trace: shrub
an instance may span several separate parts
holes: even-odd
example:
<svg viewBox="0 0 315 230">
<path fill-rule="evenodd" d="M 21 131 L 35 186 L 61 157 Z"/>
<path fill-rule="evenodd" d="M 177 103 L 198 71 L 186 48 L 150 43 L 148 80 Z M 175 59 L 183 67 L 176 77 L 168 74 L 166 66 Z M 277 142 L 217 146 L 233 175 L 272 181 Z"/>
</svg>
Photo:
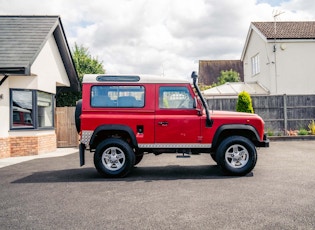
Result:
<svg viewBox="0 0 315 230">
<path fill-rule="evenodd" d="M 274 136 L 274 131 L 270 129 L 268 129 L 267 132 L 267 136 Z"/>
<path fill-rule="evenodd" d="M 286 134 L 289 136 L 297 136 L 299 132 L 299 130 L 295 130 L 289 129 L 291 130 L 286 130 Z"/>
<path fill-rule="evenodd" d="M 241 112 L 254 113 L 254 111 L 252 105 L 252 100 L 249 93 L 248 93 L 244 91 L 238 95 L 237 105 L 236 106 L 236 110 L 237 112 Z"/>
<path fill-rule="evenodd" d="M 310 130 L 310 134 L 315 135 L 315 123 L 313 119 L 308 126 L 308 127 Z"/>
<path fill-rule="evenodd" d="M 240 80 L 240 76 L 238 75 L 241 75 L 237 72 L 231 69 L 228 71 L 224 71 L 223 69 L 220 73 L 220 75 L 217 80 L 218 80 L 217 85 L 222 85 L 226 83 L 227 82 L 239 82 Z"/>
<path fill-rule="evenodd" d="M 301 129 L 298 131 L 298 135 L 307 135 L 310 133 L 305 129 Z"/>
</svg>

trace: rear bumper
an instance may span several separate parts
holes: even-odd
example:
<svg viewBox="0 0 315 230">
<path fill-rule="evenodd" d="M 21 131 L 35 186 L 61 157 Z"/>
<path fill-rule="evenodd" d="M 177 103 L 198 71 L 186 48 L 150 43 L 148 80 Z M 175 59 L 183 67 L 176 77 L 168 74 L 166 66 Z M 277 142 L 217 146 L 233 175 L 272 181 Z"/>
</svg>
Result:
<svg viewBox="0 0 315 230">
<path fill-rule="evenodd" d="M 257 141 L 255 144 L 256 147 L 269 147 L 269 141 L 270 143 L 269 139 L 268 139 L 266 134 L 265 133 L 262 141 Z"/>
</svg>

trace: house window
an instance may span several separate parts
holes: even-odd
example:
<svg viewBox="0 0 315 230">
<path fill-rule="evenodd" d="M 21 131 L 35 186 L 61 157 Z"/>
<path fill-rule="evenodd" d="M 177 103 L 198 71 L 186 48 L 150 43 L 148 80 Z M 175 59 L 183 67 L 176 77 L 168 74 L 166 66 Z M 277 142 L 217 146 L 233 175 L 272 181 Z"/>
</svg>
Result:
<svg viewBox="0 0 315 230">
<path fill-rule="evenodd" d="M 11 89 L 11 129 L 31 129 L 54 128 L 54 104 L 53 95 L 51 94 L 34 90 L 29 90 Z"/>
<path fill-rule="evenodd" d="M 251 58 L 252 74 L 252 76 L 257 75 L 259 73 L 260 73 L 259 57 L 258 53 L 256 56 L 255 54 L 255 56 Z"/>
<path fill-rule="evenodd" d="M 12 124 L 12 128 L 34 128 L 34 112 L 33 103 L 34 100 L 33 96 L 33 92 L 28 90 L 12 90 L 11 93 L 11 105 L 12 121 L 11 126 Z"/>
<path fill-rule="evenodd" d="M 53 112 L 53 98 L 51 94 L 43 92 L 37 91 L 36 104 L 37 102 L 37 120 L 38 128 L 47 128 L 52 127 L 54 126 L 53 119 L 54 119 Z"/>
</svg>

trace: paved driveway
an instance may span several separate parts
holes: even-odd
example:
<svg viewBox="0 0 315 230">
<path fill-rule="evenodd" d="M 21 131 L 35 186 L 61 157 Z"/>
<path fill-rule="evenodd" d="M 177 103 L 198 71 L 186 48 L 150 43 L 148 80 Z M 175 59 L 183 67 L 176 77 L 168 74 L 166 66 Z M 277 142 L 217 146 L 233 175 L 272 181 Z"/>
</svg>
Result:
<svg viewBox="0 0 315 230">
<path fill-rule="evenodd" d="M 219 169 L 208 155 L 204 154 L 186 159 L 179 159 L 170 154 L 163 154 L 159 156 L 146 155 L 142 161 L 127 178 L 119 179 L 104 179 L 99 176 L 93 166 L 92 157 L 88 157 L 86 166 L 79 168 L 78 153 L 60 157 L 37 159 L 6 167 L 0 169 L 0 229 L 7 229 L 315 229 L 315 141 L 302 141 L 300 142 L 272 142 L 270 148 L 259 150 L 258 164 L 252 173 L 244 177 L 227 177 L 222 175 Z"/>
</svg>

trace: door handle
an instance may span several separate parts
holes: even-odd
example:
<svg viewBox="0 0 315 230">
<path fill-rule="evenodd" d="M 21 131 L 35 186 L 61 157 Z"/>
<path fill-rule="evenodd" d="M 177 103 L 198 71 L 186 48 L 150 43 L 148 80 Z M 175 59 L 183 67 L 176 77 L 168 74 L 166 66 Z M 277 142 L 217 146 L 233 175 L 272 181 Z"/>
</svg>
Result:
<svg viewBox="0 0 315 230">
<path fill-rule="evenodd" d="M 160 122 L 158 122 L 158 125 L 163 126 L 167 126 L 168 124 L 168 122 L 164 121 Z"/>
</svg>

